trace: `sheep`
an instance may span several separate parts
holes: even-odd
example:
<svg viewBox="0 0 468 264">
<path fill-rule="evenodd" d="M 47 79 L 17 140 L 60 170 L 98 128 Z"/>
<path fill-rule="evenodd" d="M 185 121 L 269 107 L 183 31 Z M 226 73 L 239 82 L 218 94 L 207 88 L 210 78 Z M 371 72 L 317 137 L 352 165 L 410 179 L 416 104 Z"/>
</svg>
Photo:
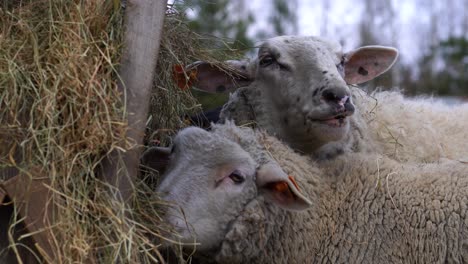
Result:
<svg viewBox="0 0 468 264">
<path fill-rule="evenodd" d="M 464 120 L 452 114 L 467 116 L 468 109 L 466 105 L 454 111 L 432 106 L 433 102 L 427 100 L 414 103 L 410 100 L 404 98 L 397 92 L 367 95 L 357 88 L 347 85 L 362 83 L 372 79 L 388 70 L 394 64 L 399 52 L 392 47 L 368 46 L 343 53 L 340 45 L 331 41 L 315 37 L 281 36 L 266 40 L 259 48 L 258 57 L 251 61 L 228 61 L 232 71 L 222 70 L 202 62 L 188 66 L 187 70 L 196 72 L 197 79 L 193 84 L 199 89 L 212 92 L 228 91 L 242 85 L 230 97 L 220 114 L 221 120 L 233 120 L 240 125 L 253 123 L 286 142 L 299 152 L 309 154 L 318 159 L 330 159 L 342 153 L 355 152 L 375 152 L 382 153 L 400 161 L 417 162 L 423 161 L 434 162 L 441 158 L 462 159 L 468 157 L 468 141 L 464 140 L 468 135 L 468 125 L 462 125 L 459 120 Z M 242 76 L 232 79 L 227 77 L 228 72 L 236 72 Z M 456 136 L 448 137 L 446 131 L 458 131 Z"/>
<path fill-rule="evenodd" d="M 206 263 L 212 262 L 217 263 L 466 263 L 468 259 L 468 166 L 452 160 L 437 164 L 402 164 L 383 156 L 362 153 L 343 155 L 316 165 L 309 157 L 299 155 L 276 138 L 249 128 L 240 128 L 229 122 L 223 125 L 214 125 L 210 132 L 194 127 L 183 129 L 175 138 L 172 153 L 166 160 L 169 164 L 156 191 L 164 199 L 179 205 L 181 209 L 169 208 L 164 218 L 180 235 L 169 238 L 184 243 L 188 249 L 196 248 L 195 257 Z M 142 157 L 144 163 L 159 163 L 158 148 L 149 148 Z"/>
</svg>

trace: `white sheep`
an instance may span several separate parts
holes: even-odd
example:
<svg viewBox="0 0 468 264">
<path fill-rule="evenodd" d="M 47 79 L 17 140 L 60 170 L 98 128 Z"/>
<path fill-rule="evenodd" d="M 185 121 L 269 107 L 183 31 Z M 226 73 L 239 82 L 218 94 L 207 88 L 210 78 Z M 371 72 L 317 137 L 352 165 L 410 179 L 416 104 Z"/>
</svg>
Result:
<svg viewBox="0 0 468 264">
<path fill-rule="evenodd" d="M 398 92 L 388 93 L 376 93 L 370 96 L 355 88 L 351 88 L 346 84 L 358 84 L 372 79 L 389 69 L 396 60 L 398 51 L 390 47 L 372 46 L 362 47 L 344 54 L 340 45 L 334 42 L 314 37 L 281 36 L 266 40 L 260 47 L 257 58 L 251 61 L 228 61 L 228 64 L 244 76 L 232 79 L 227 76 L 228 72 L 201 62 L 191 65 L 188 69 L 197 69 L 198 80 L 193 84 L 199 89 L 214 92 L 225 91 L 239 86 L 243 86 L 231 95 L 221 114 L 221 119 L 233 119 L 240 125 L 254 122 L 260 127 L 283 140 L 300 152 L 310 154 L 320 159 L 327 159 L 346 152 L 360 152 L 371 151 L 383 153 L 401 161 L 435 161 L 441 158 L 460 159 L 468 159 L 468 123 L 461 120 L 468 115 L 468 106 L 463 106 L 449 110 L 440 106 L 432 107 L 434 103 L 428 100 L 409 100 L 402 97 Z"/>
<path fill-rule="evenodd" d="M 169 237 L 187 244 L 188 249 L 197 243 L 195 255 L 205 263 L 211 261 L 218 263 L 466 263 L 468 259 L 468 165 L 453 161 L 437 164 L 403 165 L 387 157 L 362 154 L 342 155 L 331 161 L 325 161 L 319 166 L 305 157 L 297 154 L 273 137 L 245 128 L 239 128 L 230 123 L 223 125 L 215 125 L 211 132 L 192 127 L 183 130 L 175 137 L 173 150 L 169 160 L 169 166 L 157 190 L 163 199 L 176 203 L 183 211 L 169 207 L 165 218 L 181 236 Z M 143 161 L 149 163 L 161 160 L 158 149 L 153 148 L 144 153 Z"/>
</svg>

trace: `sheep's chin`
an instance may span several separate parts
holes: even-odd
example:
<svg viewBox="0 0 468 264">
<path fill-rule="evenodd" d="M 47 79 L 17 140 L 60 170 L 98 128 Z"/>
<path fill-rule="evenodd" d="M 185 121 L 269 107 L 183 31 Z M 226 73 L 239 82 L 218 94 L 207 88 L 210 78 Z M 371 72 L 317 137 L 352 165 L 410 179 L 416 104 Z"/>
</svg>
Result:
<svg viewBox="0 0 468 264">
<path fill-rule="evenodd" d="M 291 124 L 287 129 L 283 129 L 282 133 L 279 137 L 290 145 L 294 149 L 304 153 L 311 153 L 328 143 L 342 140 L 349 134 L 350 128 L 350 117 L 342 119 L 342 123 L 335 125 L 333 120 L 329 122 L 322 120 L 307 120 L 305 126 L 298 124 Z"/>
</svg>

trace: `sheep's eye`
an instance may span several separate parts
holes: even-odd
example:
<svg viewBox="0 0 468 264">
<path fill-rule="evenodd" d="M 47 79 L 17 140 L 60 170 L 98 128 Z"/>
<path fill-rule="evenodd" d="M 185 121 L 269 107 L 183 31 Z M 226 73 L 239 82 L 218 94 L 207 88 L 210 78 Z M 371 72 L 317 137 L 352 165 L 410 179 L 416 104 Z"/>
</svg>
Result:
<svg viewBox="0 0 468 264">
<path fill-rule="evenodd" d="M 232 172 L 229 176 L 230 179 L 236 184 L 241 184 L 245 180 L 243 176 L 237 171 L 233 171 L 235 172 Z"/>
<path fill-rule="evenodd" d="M 259 65 L 262 67 L 266 67 L 270 65 L 275 62 L 275 60 L 272 55 L 268 55 L 264 57 L 260 60 Z"/>
</svg>

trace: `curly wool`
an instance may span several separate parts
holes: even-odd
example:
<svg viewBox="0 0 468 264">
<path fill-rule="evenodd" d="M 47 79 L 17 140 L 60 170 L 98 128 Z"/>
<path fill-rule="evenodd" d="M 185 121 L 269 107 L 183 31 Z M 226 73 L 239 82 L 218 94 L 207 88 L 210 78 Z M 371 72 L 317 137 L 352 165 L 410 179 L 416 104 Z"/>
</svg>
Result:
<svg viewBox="0 0 468 264">
<path fill-rule="evenodd" d="M 407 99 L 398 91 L 375 92 L 369 95 L 356 88 L 353 92 L 355 99 L 356 107 L 360 109 L 373 139 L 377 142 L 383 154 L 399 161 L 408 162 L 433 162 L 443 158 L 468 161 L 468 123 L 463 121 L 468 119 L 468 104 L 463 104 L 451 106 L 426 98 Z"/>
<path fill-rule="evenodd" d="M 303 192 L 316 203 L 311 210 L 300 212 L 285 211 L 263 200 L 261 196 L 249 203 L 244 210 L 231 225 L 219 250 L 213 258 L 219 263 L 420 263 L 463 263 L 468 261 L 468 165 L 454 161 L 429 164 L 401 164 L 387 157 L 360 153 L 349 155 L 342 155 L 336 159 L 316 164 L 307 158 L 296 154 L 289 148 L 274 138 L 258 132 L 255 136 L 287 173 L 294 176 Z"/>
</svg>

